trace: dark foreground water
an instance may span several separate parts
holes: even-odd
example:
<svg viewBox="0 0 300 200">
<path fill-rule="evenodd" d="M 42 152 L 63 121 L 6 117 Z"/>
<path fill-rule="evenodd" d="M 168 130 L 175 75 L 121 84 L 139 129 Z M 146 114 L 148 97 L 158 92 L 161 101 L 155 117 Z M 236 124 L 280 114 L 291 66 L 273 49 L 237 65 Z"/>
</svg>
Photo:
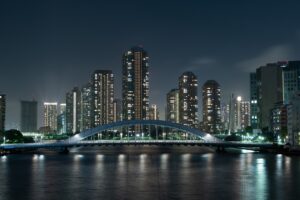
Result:
<svg viewBox="0 0 300 200">
<path fill-rule="evenodd" d="M 90 149 L 81 149 L 66 155 L 48 152 L 40 154 L 11 155 L 0 158 L 0 199 L 6 200 L 13 199 L 31 199 L 35 200 L 50 199 L 74 200 L 79 199 L 187 199 L 222 199 L 226 200 L 237 199 L 300 199 L 300 157 L 290 157 L 272 154 L 244 153 L 227 153 L 223 154 L 205 153 L 197 148 L 176 147 L 172 148 L 142 147 L 119 147 L 114 149 L 110 148 L 102 149 L 98 148 Z"/>
</svg>

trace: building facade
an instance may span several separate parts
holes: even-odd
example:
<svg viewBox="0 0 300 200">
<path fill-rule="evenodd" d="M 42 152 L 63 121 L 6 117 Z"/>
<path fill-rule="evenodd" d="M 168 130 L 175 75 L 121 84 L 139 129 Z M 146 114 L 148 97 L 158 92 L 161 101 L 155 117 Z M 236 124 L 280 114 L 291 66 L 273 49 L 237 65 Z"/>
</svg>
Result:
<svg viewBox="0 0 300 200">
<path fill-rule="evenodd" d="M 211 133 L 216 133 L 220 132 L 221 126 L 221 89 L 219 84 L 214 80 L 209 80 L 204 83 L 204 84 L 202 88 L 203 106 L 203 125 L 204 131 Z"/>
<path fill-rule="evenodd" d="M 180 123 L 194 128 L 198 126 L 198 98 L 197 94 L 198 86 L 197 78 L 194 73 L 190 72 L 184 72 L 179 78 L 179 121 Z"/>
<path fill-rule="evenodd" d="M 289 62 L 285 64 L 284 63 L 282 68 L 283 72 L 283 100 L 284 104 L 286 104 L 290 103 L 291 98 L 295 95 L 300 91 L 300 61 L 289 61 Z"/>
<path fill-rule="evenodd" d="M 57 133 L 61 134 L 65 134 L 67 132 L 66 129 L 66 105 L 65 103 L 61 103 L 60 105 L 59 103 L 59 110 L 58 114 L 59 113 L 57 117 Z"/>
<path fill-rule="evenodd" d="M 261 67 L 256 70 L 257 90 L 257 109 L 258 127 L 262 129 L 267 127 L 270 129 L 271 110 L 277 102 L 281 102 L 283 100 L 282 83 L 282 67 L 281 63 L 271 63 Z"/>
<path fill-rule="evenodd" d="M 81 92 L 79 88 L 78 87 L 74 87 L 72 91 L 67 93 L 66 96 L 66 132 L 69 133 L 79 133 L 81 130 Z"/>
<path fill-rule="evenodd" d="M 44 127 L 49 127 L 52 131 L 56 132 L 57 130 L 57 118 L 58 114 L 57 112 L 58 106 L 57 102 L 44 102 Z"/>
<path fill-rule="evenodd" d="M 166 120 L 175 123 L 179 123 L 179 89 L 171 89 L 167 94 L 166 99 L 167 103 L 166 112 Z"/>
<path fill-rule="evenodd" d="M 257 129 L 258 127 L 258 116 L 257 111 L 258 113 L 258 108 L 257 101 L 258 103 L 257 88 L 257 78 L 256 73 L 250 73 L 250 104 L 250 109 L 251 113 L 250 114 L 251 122 L 251 126 L 253 129 Z"/>
<path fill-rule="evenodd" d="M 287 114 L 288 132 L 288 140 L 290 144 L 294 147 L 299 149 L 300 147 L 300 122 L 299 124 L 300 118 L 300 93 L 297 94 L 296 94 L 290 99 L 290 103 L 287 107 Z"/>
<path fill-rule="evenodd" d="M 0 94 L 0 132 L 4 132 L 5 130 L 5 126 L 6 110 L 6 95 L 2 94 Z"/>
<path fill-rule="evenodd" d="M 244 101 L 241 96 L 237 96 L 235 99 L 234 104 L 234 108 L 233 112 L 234 118 L 234 126 L 233 131 L 235 132 L 240 131 L 244 131 L 246 127 L 250 126 L 251 125 L 250 116 L 250 102 L 248 101 Z"/>
<path fill-rule="evenodd" d="M 250 118 L 252 117 L 250 116 L 251 110 L 251 105 L 249 101 L 241 101 L 240 104 L 240 113 L 241 111 L 240 118 L 241 116 L 240 121 L 241 125 L 240 123 L 241 130 L 245 130 L 248 126 L 251 126 L 251 122 Z"/>
<path fill-rule="evenodd" d="M 123 120 L 144 120 L 149 119 L 149 60 L 148 53 L 141 47 L 134 47 L 125 53 L 124 52 L 122 63 L 123 63 L 122 72 L 122 98 Z"/>
<path fill-rule="evenodd" d="M 36 132 L 37 130 L 37 111 L 38 113 L 37 105 L 38 105 L 37 101 L 21 101 L 21 131 L 24 132 Z"/>
<path fill-rule="evenodd" d="M 81 90 L 81 127 L 80 129 L 81 131 L 89 129 L 92 127 L 92 107 L 93 103 L 92 92 L 92 85 L 93 84 L 89 83 L 85 85 L 84 85 Z"/>
<path fill-rule="evenodd" d="M 280 139 L 283 143 L 283 141 L 285 142 L 287 138 L 287 108 L 288 106 L 282 102 L 278 102 L 274 107 L 275 108 L 271 109 L 271 131 L 275 134 L 275 138 Z"/>
<path fill-rule="evenodd" d="M 158 108 L 156 104 L 152 104 L 149 111 L 149 119 L 152 120 L 159 120 L 159 112 Z"/>
<path fill-rule="evenodd" d="M 224 131 L 228 131 L 229 129 L 229 123 L 230 119 L 229 121 L 230 111 L 229 113 L 230 109 L 230 105 L 228 104 L 221 104 L 221 116 L 222 130 Z"/>
<path fill-rule="evenodd" d="M 113 103 L 113 120 L 114 122 L 121 121 L 122 121 L 122 100 L 120 99 L 115 99 Z"/>
<path fill-rule="evenodd" d="M 111 70 L 98 70 L 93 73 L 92 78 L 92 125 L 93 127 L 113 122 L 113 112 L 114 90 L 114 76 Z"/>
</svg>

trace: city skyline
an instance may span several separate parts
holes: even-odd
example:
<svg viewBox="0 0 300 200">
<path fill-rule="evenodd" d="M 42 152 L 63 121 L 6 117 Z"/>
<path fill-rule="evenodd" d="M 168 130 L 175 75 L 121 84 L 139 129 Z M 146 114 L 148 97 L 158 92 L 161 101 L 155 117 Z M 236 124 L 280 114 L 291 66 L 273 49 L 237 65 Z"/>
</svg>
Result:
<svg viewBox="0 0 300 200">
<path fill-rule="evenodd" d="M 245 100 L 249 98 L 248 90 L 249 84 L 248 72 L 252 71 L 258 67 L 270 63 L 285 60 L 299 60 L 295 53 L 299 51 L 300 37 L 300 29 L 296 26 L 299 15 L 296 8 L 299 3 L 291 1 L 287 3 L 265 1 L 258 4 L 241 2 L 221 2 L 217 5 L 213 3 L 193 1 L 186 3 L 178 1 L 166 2 L 146 4 L 140 3 L 127 5 L 123 3 L 102 5 L 98 2 L 91 2 L 80 4 L 74 3 L 70 9 L 68 2 L 53 1 L 49 2 L 35 2 L 33 7 L 23 2 L 1 2 L 1 21 L 4 27 L 0 32 L 2 58 L 0 64 L 2 70 L 0 82 L 0 91 L 7 95 L 7 128 L 14 128 L 19 121 L 20 100 L 29 100 L 36 99 L 39 103 L 39 125 L 42 125 L 42 102 L 49 101 L 64 102 L 65 92 L 76 86 L 80 86 L 86 83 L 86 78 L 94 71 L 98 69 L 109 69 L 115 73 L 116 84 L 116 98 L 121 98 L 121 61 L 120 56 L 130 47 L 141 43 L 149 53 L 151 58 L 149 71 L 151 76 L 150 87 L 150 104 L 157 104 L 164 117 L 165 94 L 176 85 L 178 76 L 187 70 L 193 71 L 198 78 L 199 85 L 210 79 L 218 80 L 222 88 L 223 99 L 229 98 L 231 93 L 243 96 Z M 137 18 L 127 10 L 138 10 L 139 17 Z M 113 14 L 124 17 L 124 21 L 134 21 L 131 23 L 125 23 Z M 16 77 L 19 81 L 12 84 L 9 77 Z M 159 84 L 166 76 L 170 80 L 165 84 Z M 280 14 L 282 10 L 290 10 L 284 15 Z M 265 15 L 266 9 L 271 14 Z M 199 100 L 199 111 L 202 106 Z M 153 17 L 152 12 L 158 14 Z M 215 16 L 216 11 L 221 14 Z M 108 14 L 107 9 L 113 12 Z"/>
<path fill-rule="evenodd" d="M 39 110 L 37 118 L 37 124 L 38 128 L 43 127 L 45 118 L 43 117 L 44 115 L 43 106 L 45 102 L 39 102 L 35 100 L 37 98 L 33 98 L 32 102 L 33 101 L 36 101 L 37 105 L 37 110 Z M 197 104 L 201 109 L 202 110 L 199 109 L 196 113 L 196 117 L 198 118 L 197 122 L 199 123 L 202 122 L 203 118 L 203 111 L 202 113 L 203 106 L 200 104 L 203 104 L 203 100 L 201 94 L 199 100 Z M 289 62 L 296 63 L 300 61 L 278 61 L 274 62 L 271 62 L 263 64 L 256 68 L 258 69 L 265 66 L 266 65 L 277 65 L 283 67 L 285 66 L 287 62 Z M 166 114 L 167 102 L 163 102 L 160 106 L 158 111 L 162 113 L 163 113 L 164 118 L 166 119 Z M 245 99 L 250 101 L 251 97 L 251 88 L 250 91 L 251 85 L 251 79 L 252 77 L 250 76 L 248 81 L 249 83 L 249 87 L 247 91 L 246 89 L 247 96 L 246 94 L 246 99 L 243 95 L 244 100 Z M 222 93 L 221 98 L 221 102 L 223 103 L 227 103 L 231 101 L 229 96 L 228 100 Z M 7 126 L 7 122 L 5 123 L 8 128 L 8 129 L 13 128 L 21 129 L 21 123 L 17 125 L 20 120 L 19 121 L 15 121 L 16 123 L 14 127 Z M 92 76 L 95 72 L 100 71 L 108 71 L 113 74 L 115 73 L 111 70 L 105 69 L 98 70 L 100 69 L 93 71 Z M 85 84 L 79 85 L 78 83 L 78 87 L 79 87 L 83 89 L 87 86 Z M 62 99 L 60 103 L 66 104 L 66 99 Z M 197 87 L 197 93 L 201 93 L 201 89 Z M 113 96 L 116 97 L 114 98 L 121 96 L 123 96 L 119 94 Z M 8 112 L 9 114 L 9 109 L 8 111 L 6 107 L 6 116 Z M 251 71 L 248 75 L 248 76 L 253 74 Z M 231 93 L 230 95 L 234 94 L 235 95 L 240 95 L 238 94 Z M 137 46 L 133 46 L 132 48 L 137 48 Z M 113 100 L 110 105 L 113 106 Z M 198 84 L 199 82 L 197 79 L 196 83 Z M 77 89 L 77 86 L 72 87 Z M 165 95 L 169 94 L 168 93 L 168 92 L 164 94 Z M 173 85 L 176 86 L 177 82 Z M 57 99 L 54 101 L 59 102 Z M 180 75 L 178 75 L 178 76 L 180 80 Z M 88 78 L 86 82 L 89 82 Z M 282 95 L 282 98 L 284 98 L 284 95 Z M 209 81 L 208 79 L 204 82 Z M 142 47 L 140 46 L 140 44 L 138 48 Z M 64 93 L 67 94 L 67 91 Z M 119 82 L 118 80 L 115 82 Z M 24 101 L 28 101 L 30 100 L 26 100 Z M 20 100 L 23 101 L 25 100 Z M 7 101 L 6 104 L 8 103 Z M 156 102 L 151 102 L 154 103 Z"/>
<path fill-rule="evenodd" d="M 276 66 L 283 69 L 280 72 L 280 73 L 288 70 L 295 69 L 296 71 L 292 73 L 298 72 L 298 66 L 297 66 L 300 61 L 278 61 L 276 62 L 271 63 L 267 63 L 264 65 L 259 65 L 261 66 L 256 69 L 256 71 L 262 69 L 260 68 L 265 68 L 265 66 Z M 196 125 L 203 128 L 201 124 L 204 116 L 204 107 L 200 105 L 203 104 L 203 100 L 200 94 L 200 98 L 196 105 L 201 107 L 201 111 L 197 109 L 195 117 L 197 118 L 195 122 L 195 126 Z M 108 72 L 112 74 L 112 78 L 114 76 L 114 72 L 112 70 L 102 69 L 100 70 L 95 70 L 92 74 L 92 81 L 87 80 L 88 84 L 84 84 L 79 86 L 82 90 L 81 92 L 85 91 L 89 86 L 90 88 L 89 84 L 94 83 L 91 85 L 95 85 L 94 81 L 93 80 L 96 73 Z M 112 93 L 113 95 L 109 98 L 111 101 L 109 104 L 105 103 L 106 106 L 111 106 L 111 109 L 110 114 L 111 112 L 110 122 L 114 121 L 113 111 L 114 103 L 114 99 L 118 99 L 119 94 L 115 95 L 113 91 Z M 253 89 L 252 82 L 253 76 L 253 72 L 249 72 L 251 73 L 248 73 L 249 78 L 248 83 L 249 81 L 249 88 L 247 88 L 251 90 L 245 90 L 250 94 L 250 98 L 248 97 L 249 98 L 242 97 L 248 101 L 253 98 L 251 96 Z M 161 107 L 156 111 L 161 112 L 162 112 L 165 120 L 168 120 L 166 110 L 168 106 L 168 102 L 164 102 Z M 90 123 L 89 125 L 85 124 L 81 121 L 79 121 L 80 127 L 84 128 L 81 130 L 83 130 L 90 127 L 95 126 L 92 117 L 88 117 L 91 118 L 87 120 L 91 121 L 86 123 Z M 43 124 L 45 127 L 45 117 L 42 117 L 46 114 L 42 110 L 42 115 L 38 114 L 37 119 L 37 121 L 41 120 L 42 121 L 39 125 L 37 122 L 37 127 L 43 127 Z M 224 99 L 224 95 L 220 95 L 220 102 L 225 103 L 231 102 L 231 97 L 227 99 L 226 100 L 226 96 Z M 278 98 L 284 100 L 284 99 L 287 94 L 291 97 L 291 93 L 288 93 L 282 94 L 284 93 L 280 94 Z M 21 122 L 18 128 L 18 126 L 12 127 L 7 126 L 9 127 L 6 129 L 22 129 L 21 126 Z M 134 46 L 130 49 L 140 48 L 143 52 L 144 51 L 142 47 L 140 45 L 138 46 Z M 188 71 L 179 76 L 179 84 L 180 82 L 181 76 L 182 76 L 186 73 L 193 73 L 192 71 Z M 298 87 L 298 82 L 295 82 L 295 87 L 293 90 L 297 91 L 299 86 Z M 64 104 L 68 102 L 68 97 L 67 98 L 61 101 L 60 103 Z M 41 107 L 45 106 L 45 102 L 36 102 L 37 104 L 41 104 Z M 280 82 L 281 87 L 283 87 L 284 81 L 283 83 L 283 78 Z M 198 90 L 200 89 L 196 88 L 196 93 L 200 92 L 201 94 L 201 88 L 199 92 Z M 198 87 L 198 81 L 199 80 L 195 79 L 195 82 Z M 44 109 L 37 106 L 37 110 L 42 109 Z M 9 113 L 6 108 L 6 116 L 8 112 Z M 294 68 L 289 67 L 289 65 L 293 66 Z M 148 79 L 147 85 L 149 85 L 149 81 Z M 64 93 L 68 96 L 68 93 L 69 92 Z M 92 98 L 92 96 L 88 97 L 87 95 L 87 98 Z M 287 87 L 288 82 L 287 82 L 285 87 Z M 124 54 L 123 56 L 123 63 L 124 61 Z M 72 88 L 79 88 L 76 86 Z M 252 124 L 253 127 L 257 127 L 254 125 Z M 149 59 L 149 56 L 145 58 Z M 293 75 L 293 77 L 297 75 L 297 74 Z M 112 86 L 113 89 L 116 86 Z M 168 93 L 164 94 L 168 96 Z M 235 95 L 233 92 L 231 95 Z M 209 79 L 205 82 L 210 81 Z M 267 117 L 266 119 L 270 118 L 271 117 Z M 278 101 L 280 100 L 276 101 L 274 102 L 280 102 Z M 87 112 L 92 112 L 91 110 Z M 55 110 L 58 111 L 58 108 Z M 147 64 L 148 66 L 148 62 L 147 60 Z M 116 81 L 112 81 L 112 83 L 114 82 Z M 238 93 L 239 97 L 241 97 Z M 80 98 L 84 98 L 86 97 L 82 97 Z M 24 101 L 22 99 L 21 102 Z M 83 110 L 80 112 L 84 112 Z M 84 120 L 83 118 L 80 120 Z M 86 126 L 86 128 L 82 127 Z M 78 131 L 74 131 L 72 132 L 76 132 Z M 289 84 L 288 86 L 291 87 Z M 146 78 L 149 79 L 149 77 Z M 29 101 L 27 100 L 25 100 L 25 101 Z M 7 124 L 7 123 L 8 122 L 4 123 Z M 124 75 L 123 78 L 124 80 Z M 252 111 L 255 112 L 257 111 Z"/>
</svg>

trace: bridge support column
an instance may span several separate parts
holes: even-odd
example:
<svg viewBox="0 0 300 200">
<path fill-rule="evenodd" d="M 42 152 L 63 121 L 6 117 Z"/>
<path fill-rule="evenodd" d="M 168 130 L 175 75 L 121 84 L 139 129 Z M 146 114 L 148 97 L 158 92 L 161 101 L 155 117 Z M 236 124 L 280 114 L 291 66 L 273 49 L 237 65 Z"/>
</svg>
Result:
<svg viewBox="0 0 300 200">
<path fill-rule="evenodd" d="M 156 136 L 156 140 L 158 140 L 158 134 L 157 125 L 155 125 Z"/>
<path fill-rule="evenodd" d="M 65 147 L 61 149 L 59 153 L 64 154 L 68 154 L 69 153 L 69 149 L 66 147 Z"/>
<path fill-rule="evenodd" d="M 127 132 L 127 142 L 129 139 L 129 128 L 130 127 L 126 126 Z"/>
<path fill-rule="evenodd" d="M 219 153 L 225 153 L 226 152 L 225 148 L 221 146 L 217 146 L 216 152 Z"/>
</svg>

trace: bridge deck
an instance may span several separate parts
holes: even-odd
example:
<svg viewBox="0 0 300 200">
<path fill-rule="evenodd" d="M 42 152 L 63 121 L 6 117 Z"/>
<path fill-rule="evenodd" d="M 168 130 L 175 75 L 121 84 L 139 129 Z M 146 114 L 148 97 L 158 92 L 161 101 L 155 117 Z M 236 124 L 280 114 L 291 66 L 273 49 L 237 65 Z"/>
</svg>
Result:
<svg viewBox="0 0 300 200">
<path fill-rule="evenodd" d="M 14 144 L 4 144 L 0 145 L 0 149 L 7 150 L 35 149 L 41 149 L 62 148 L 66 148 L 83 146 L 104 145 L 193 145 L 206 146 L 230 148 L 230 147 L 235 148 L 273 148 L 277 146 L 271 143 L 254 143 L 232 142 L 208 142 L 200 140 L 97 140 L 95 141 L 91 141 L 69 142 L 53 142 L 49 143 L 45 142 L 41 143 Z"/>
</svg>

